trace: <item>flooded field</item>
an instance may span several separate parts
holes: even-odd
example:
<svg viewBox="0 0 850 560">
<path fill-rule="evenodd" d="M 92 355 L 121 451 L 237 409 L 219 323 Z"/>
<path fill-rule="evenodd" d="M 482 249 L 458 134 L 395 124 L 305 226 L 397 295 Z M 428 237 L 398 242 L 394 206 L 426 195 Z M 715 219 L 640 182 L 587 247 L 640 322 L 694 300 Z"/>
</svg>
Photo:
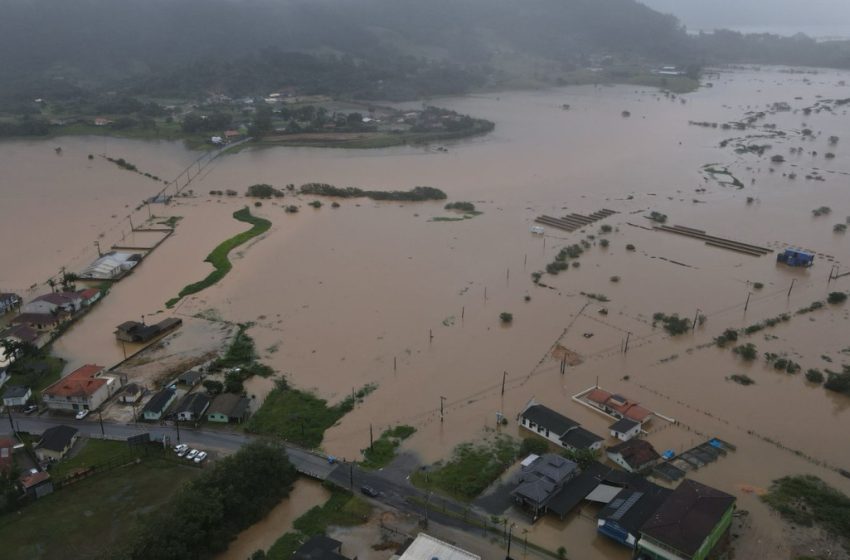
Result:
<svg viewBox="0 0 850 560">
<path fill-rule="evenodd" d="M 236 322 L 255 322 L 250 330 L 265 361 L 300 388 L 312 389 L 332 403 L 370 382 L 379 388 L 327 433 L 322 447 L 336 456 L 355 459 L 368 443 L 370 423 L 377 431 L 402 422 L 419 430 L 404 445 L 428 462 L 446 458 L 455 444 L 480 438 L 502 412 L 510 421 L 505 431 L 521 437 L 514 418 L 532 397 L 604 435 L 609 420 L 571 400 L 571 396 L 598 383 L 680 422 L 676 427 L 657 419 L 648 439 L 659 449 L 686 449 L 714 435 L 736 444 L 737 451 L 691 476 L 735 495 L 751 516 L 737 546 L 743 558 L 771 549 L 778 558 L 791 557 L 795 543 L 753 491 L 786 474 L 813 473 L 848 493 L 850 485 L 835 469 L 850 468 L 846 429 L 850 416 L 850 399 L 807 382 L 802 374 L 809 368 L 837 369 L 848 362 L 848 307 L 830 306 L 797 316 L 793 313 L 835 290 L 850 291 L 850 275 L 830 281 L 833 265 L 842 274 L 850 264 L 849 237 L 832 229 L 849 218 L 850 120 L 844 105 L 804 113 L 819 102 L 850 97 L 847 73 L 790 74 L 774 70 L 737 70 L 708 78 L 713 85 L 681 98 L 632 87 L 582 87 L 436 100 L 434 104 L 495 121 L 491 135 L 447 145 L 447 153 L 417 146 L 365 151 L 282 148 L 248 150 L 221 158 L 191 186 L 196 194 L 154 211 L 182 218 L 175 233 L 55 346 L 70 363 L 117 363 L 123 352 L 111 333 L 116 324 L 144 315 L 213 316 Z M 112 214 L 126 213 L 159 186 L 104 162 L 88 163 L 87 152 L 107 150 L 161 176 L 176 175 L 194 156 L 178 145 L 63 138 L 64 154 L 57 158 L 50 142 L 0 142 L 0 161 L 3 202 L 22 206 L 5 226 L 10 232 L 26 230 L 25 215 L 38 215 L 52 226 L 41 235 L 22 235 L 0 249 L 2 290 L 41 282 L 109 227 Z M 207 195 L 208 191 L 309 182 L 392 190 L 428 185 L 443 189 L 452 201 L 472 201 L 483 214 L 467 220 L 441 223 L 432 218 L 452 215 L 439 203 L 382 203 L 361 199 L 340 200 L 340 208 L 306 206 L 316 197 L 288 196 L 250 209 L 273 222 L 272 230 L 231 254 L 235 267 L 223 281 L 165 311 L 165 301 L 212 269 L 203 259 L 221 240 L 247 228 L 230 216 L 248 200 Z M 749 364 L 711 342 L 727 328 L 741 328 L 786 312 L 793 319 L 741 339 L 763 352 L 785 353 L 803 367 L 796 375 L 778 372 L 761 358 Z M 652 211 L 667 215 L 667 222 L 774 250 L 759 258 L 652 228 Z M 568 523 L 569 553 L 581 558 L 629 557 L 627 552 L 597 538 L 588 519 Z M 590 214 L 605 208 L 617 213 L 573 233 L 546 226 L 543 237 L 528 232 L 538 215 Z M 587 242 L 577 266 L 533 284 L 531 273 L 545 270 L 563 246 Z M 654 312 L 706 318 L 694 331 L 673 338 L 652 320 Z M 813 268 L 795 269 L 776 264 L 775 253 L 791 245 L 818 254 Z M 534 541 L 555 549 L 563 539 L 564 524 L 546 522 L 532 527 Z M 562 374 L 550 352 L 557 342 L 582 360 Z M 756 130 L 689 125 L 736 122 L 763 111 Z M 725 185 L 704 168 L 726 169 L 742 187 Z M 259 379 L 247 388 L 261 399 L 273 383 Z M 726 378 L 746 373 L 756 384 L 742 387 Z M 735 146 L 771 144 L 762 154 Z M 513 313 L 511 325 L 499 322 L 501 312 Z M 789 103 L 789 110 L 770 110 L 776 101 Z M 302 206 L 296 215 L 283 211 L 290 203 Z M 828 215 L 813 215 L 819 206 L 832 208 Z M 445 397 L 445 418 L 440 420 L 440 397 Z"/>
</svg>

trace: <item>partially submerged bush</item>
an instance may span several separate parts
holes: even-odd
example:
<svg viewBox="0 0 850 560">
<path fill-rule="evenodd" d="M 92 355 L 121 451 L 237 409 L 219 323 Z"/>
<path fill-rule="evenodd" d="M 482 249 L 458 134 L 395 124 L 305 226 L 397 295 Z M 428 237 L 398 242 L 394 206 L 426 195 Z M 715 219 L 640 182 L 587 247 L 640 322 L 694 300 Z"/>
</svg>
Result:
<svg viewBox="0 0 850 560">
<path fill-rule="evenodd" d="M 755 360 L 758 356 L 758 352 L 756 346 L 752 343 L 745 343 L 747 344 L 736 346 L 732 351 L 746 361 L 751 361 Z"/>
<path fill-rule="evenodd" d="M 506 312 L 501 312 L 499 318 L 500 316 L 500 321 L 505 324 L 509 324 L 513 322 L 513 317 L 512 313 Z"/>
<path fill-rule="evenodd" d="M 829 294 L 827 299 L 828 303 L 833 304 L 838 304 L 842 303 L 846 301 L 848 297 L 846 293 L 836 291 Z"/>
</svg>

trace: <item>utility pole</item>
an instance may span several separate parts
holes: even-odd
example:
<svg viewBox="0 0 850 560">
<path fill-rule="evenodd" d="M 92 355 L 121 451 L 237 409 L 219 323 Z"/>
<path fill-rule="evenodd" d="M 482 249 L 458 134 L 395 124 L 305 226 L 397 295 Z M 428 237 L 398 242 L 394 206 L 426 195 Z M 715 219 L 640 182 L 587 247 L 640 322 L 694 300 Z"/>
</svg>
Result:
<svg viewBox="0 0 850 560">
<path fill-rule="evenodd" d="M 627 333 L 627 337 L 625 343 L 624 349 L 624 353 L 627 353 L 628 349 L 629 341 L 631 333 L 630 331 L 628 332 Z"/>
<path fill-rule="evenodd" d="M 12 417 L 11 408 L 7 406 L 7 412 L 10 425 L 11 429 L 12 429 L 12 433 L 16 432 Z"/>
<path fill-rule="evenodd" d="M 440 396 L 440 416 L 441 424 L 444 420 L 444 402 L 447 398 L 443 396 Z"/>
<path fill-rule="evenodd" d="M 501 395 L 504 396 L 505 390 L 505 383 L 507 374 L 506 370 L 503 374 L 503 377 L 501 389 Z"/>
<path fill-rule="evenodd" d="M 516 523 L 512 523 L 510 526 L 508 533 L 507 548 L 506 556 L 506 560 L 510 560 L 510 554 L 512 538 L 512 531 Z"/>
<path fill-rule="evenodd" d="M 103 439 L 105 439 L 105 432 L 102 417 L 102 412 L 98 411 L 99 420 L 102 436 Z"/>
<path fill-rule="evenodd" d="M 369 428 L 370 442 L 370 450 L 373 450 L 373 427 L 371 423 L 370 424 Z"/>
<path fill-rule="evenodd" d="M 698 321 L 700 310 L 701 309 L 697 308 L 694 319 L 692 327 L 692 331 L 695 331 L 696 326 Z"/>
<path fill-rule="evenodd" d="M 176 416 L 175 418 L 175 424 L 177 435 L 177 440 L 179 444 L 181 440 L 179 426 L 179 420 Z"/>
<path fill-rule="evenodd" d="M 748 308 L 749 301 L 752 294 L 751 292 L 748 292 L 747 299 L 746 299 L 744 311 L 746 312 Z"/>
<path fill-rule="evenodd" d="M 790 295 L 795 283 L 796 279 L 792 279 L 791 285 L 790 285 L 787 297 L 790 298 Z"/>
<path fill-rule="evenodd" d="M 353 463 L 349 463 L 350 486 L 350 490 L 353 491 L 354 487 Z"/>
</svg>

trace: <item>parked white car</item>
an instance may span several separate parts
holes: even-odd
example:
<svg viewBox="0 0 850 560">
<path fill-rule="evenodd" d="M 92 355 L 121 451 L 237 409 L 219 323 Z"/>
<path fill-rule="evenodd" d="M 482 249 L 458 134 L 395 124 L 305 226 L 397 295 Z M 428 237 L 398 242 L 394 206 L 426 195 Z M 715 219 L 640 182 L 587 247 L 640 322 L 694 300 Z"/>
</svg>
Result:
<svg viewBox="0 0 850 560">
<path fill-rule="evenodd" d="M 177 454 L 178 457 L 183 457 L 189 453 L 190 451 L 188 446 L 187 446 L 178 451 Z"/>
<path fill-rule="evenodd" d="M 205 451 L 201 451 L 193 458 L 194 462 L 198 464 L 202 462 L 206 459 L 208 455 Z"/>
<path fill-rule="evenodd" d="M 77 411 L 76 418 L 77 420 L 81 420 L 83 419 L 89 414 L 89 410 L 85 409 L 84 409 Z"/>
<path fill-rule="evenodd" d="M 186 444 L 181 443 L 174 447 L 174 452 L 179 454 L 182 451 L 188 450 L 189 446 Z"/>
<path fill-rule="evenodd" d="M 186 457 L 189 460 L 193 460 L 200 452 L 200 451 L 196 449 L 191 449 L 193 450 L 189 451 Z"/>
</svg>

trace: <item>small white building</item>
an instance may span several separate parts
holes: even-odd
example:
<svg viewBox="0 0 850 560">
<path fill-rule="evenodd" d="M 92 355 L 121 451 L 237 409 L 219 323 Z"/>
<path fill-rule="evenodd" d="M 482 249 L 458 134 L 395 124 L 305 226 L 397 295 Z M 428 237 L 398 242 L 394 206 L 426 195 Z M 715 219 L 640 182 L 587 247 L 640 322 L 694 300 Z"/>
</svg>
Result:
<svg viewBox="0 0 850 560">
<path fill-rule="evenodd" d="M 27 387 L 15 385 L 8 386 L 3 394 L 3 404 L 8 407 L 19 406 L 23 406 L 28 402 L 32 395 L 31 389 Z"/>
<path fill-rule="evenodd" d="M 80 278 L 87 279 L 96 279 L 107 280 L 119 277 L 128 272 L 140 262 L 141 258 L 140 254 L 120 252 L 111 252 L 94 261 L 79 274 Z"/>
<path fill-rule="evenodd" d="M 627 441 L 639 435 L 641 431 L 641 423 L 627 418 L 623 418 L 609 426 L 610 435 L 621 441 Z"/>
<path fill-rule="evenodd" d="M 61 313 L 59 312 L 73 313 L 79 310 L 82 306 L 82 299 L 78 293 L 74 292 L 58 292 L 41 295 L 37 297 L 22 307 L 21 314 L 40 314 L 47 315 Z"/>
<path fill-rule="evenodd" d="M 398 558 L 398 560 L 481 560 L 482 557 L 423 533 L 420 533 L 416 538 Z"/>
</svg>

